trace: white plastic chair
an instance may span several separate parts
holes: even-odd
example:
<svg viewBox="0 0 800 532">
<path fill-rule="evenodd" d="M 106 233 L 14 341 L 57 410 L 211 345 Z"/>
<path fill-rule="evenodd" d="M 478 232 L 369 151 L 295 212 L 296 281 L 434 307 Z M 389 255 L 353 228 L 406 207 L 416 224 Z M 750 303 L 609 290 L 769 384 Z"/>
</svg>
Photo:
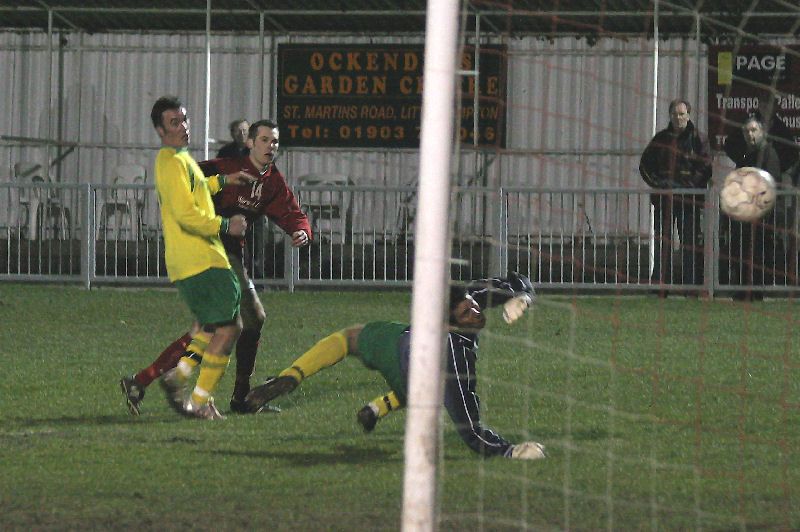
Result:
<svg viewBox="0 0 800 532">
<path fill-rule="evenodd" d="M 18 198 L 19 208 L 17 212 L 17 222 L 20 228 L 24 228 L 29 239 L 33 240 L 49 236 L 43 232 L 52 225 L 53 238 L 58 236 L 62 239 L 67 239 L 70 222 L 69 217 L 69 211 L 52 191 L 43 187 L 19 189 Z M 29 161 L 22 161 L 14 164 L 14 180 L 19 183 L 49 183 L 50 181 L 45 168 L 41 163 Z"/>
<path fill-rule="evenodd" d="M 308 216 L 314 238 L 344 244 L 349 238 L 349 227 L 351 195 L 350 191 L 338 191 L 315 190 L 311 191 L 300 191 L 298 195 L 301 208 Z M 314 186 L 331 185 L 335 186 L 348 185 L 354 185 L 348 177 L 339 175 L 324 175 L 308 174 L 298 178 L 298 185 Z"/>
<path fill-rule="evenodd" d="M 105 237 L 107 232 L 111 229 L 115 239 L 129 235 L 131 240 L 137 240 L 142 233 L 142 220 L 145 204 L 145 194 L 143 190 L 124 189 L 114 188 L 115 189 L 104 190 L 105 196 L 99 196 L 96 205 L 98 237 Z M 136 164 L 124 164 L 115 168 L 114 176 L 112 181 L 113 185 L 129 185 L 146 183 L 146 171 L 143 166 Z"/>
<path fill-rule="evenodd" d="M 12 186 L 7 187 L 0 187 L 0 234 L 5 235 L 6 239 L 10 239 L 12 234 L 17 234 L 19 226 L 18 221 L 19 202 L 17 189 Z M 0 175 L 0 184 L 10 184 L 12 183 L 10 174 Z"/>
</svg>

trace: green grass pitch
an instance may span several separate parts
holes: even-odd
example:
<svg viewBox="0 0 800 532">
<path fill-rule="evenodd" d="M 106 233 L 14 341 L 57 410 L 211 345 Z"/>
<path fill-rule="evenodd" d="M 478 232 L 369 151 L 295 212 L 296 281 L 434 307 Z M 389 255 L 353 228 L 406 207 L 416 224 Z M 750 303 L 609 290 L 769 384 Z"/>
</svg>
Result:
<svg viewBox="0 0 800 532">
<path fill-rule="evenodd" d="M 513 441 L 534 439 L 547 445 L 548 459 L 530 463 L 476 456 L 463 445 L 445 415 L 439 514 L 440 530 L 800 530 L 800 312 L 792 299 L 748 304 L 675 298 L 542 296 L 535 309 L 514 326 L 503 324 L 499 310 L 491 310 L 479 352 L 479 388 L 485 423 Z M 179 418 L 168 408 L 156 383 L 148 389 L 141 418 L 128 416 L 118 387 L 119 378 L 143 367 L 189 326 L 190 317 L 174 289 L 85 289 L 78 287 L 3 283 L 0 292 L 0 530 L 399 530 L 401 513 L 405 412 L 392 413 L 368 436 L 355 423 L 356 410 L 387 389 L 378 375 L 349 359 L 310 378 L 292 394 L 275 402 L 284 412 L 208 422 Z M 267 313 L 254 382 L 281 369 L 319 339 L 340 328 L 373 319 L 408 320 L 410 297 L 403 291 L 261 293 Z M 233 362 L 215 396 L 224 413 L 232 390 Z"/>
</svg>

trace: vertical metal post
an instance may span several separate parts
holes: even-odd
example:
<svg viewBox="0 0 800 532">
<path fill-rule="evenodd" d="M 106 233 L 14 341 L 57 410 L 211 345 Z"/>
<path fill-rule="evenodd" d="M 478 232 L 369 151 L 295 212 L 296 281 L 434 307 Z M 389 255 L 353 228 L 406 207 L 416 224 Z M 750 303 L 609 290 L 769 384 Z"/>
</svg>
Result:
<svg viewBox="0 0 800 532">
<path fill-rule="evenodd" d="M 81 32 L 79 35 L 78 44 L 78 69 L 79 75 L 82 75 L 84 63 L 83 64 L 84 56 L 84 39 L 85 33 Z M 76 144 L 75 153 L 79 165 L 80 160 L 82 136 L 82 127 L 83 121 L 78 119 L 77 138 L 75 140 Z M 79 89 L 78 93 L 77 110 L 78 116 L 82 116 L 83 102 L 83 91 Z"/>
<path fill-rule="evenodd" d="M 53 47 L 52 43 L 53 33 L 53 12 L 52 8 L 48 8 L 48 22 L 47 41 L 48 63 L 48 71 L 47 75 L 48 89 L 47 127 L 46 137 L 47 141 L 45 145 L 44 178 L 49 181 L 50 171 L 51 153 L 52 143 L 50 142 L 53 137 L 52 117 L 53 115 L 53 76 L 52 72 L 53 68 Z"/>
<path fill-rule="evenodd" d="M 719 261 L 714 259 L 719 256 L 719 219 L 718 198 L 713 180 L 710 188 L 706 189 L 703 205 L 704 228 L 702 228 L 704 236 L 703 253 L 703 284 L 709 298 L 713 299 L 718 281 L 719 271 Z M 695 11 L 694 15 L 695 25 L 695 59 L 696 67 L 695 71 L 696 87 L 696 109 L 701 109 L 701 58 L 701 21 L 699 11 Z M 696 127 L 699 127 L 699 111 L 698 114 Z"/>
<path fill-rule="evenodd" d="M 658 18 L 659 0 L 654 0 L 654 58 L 653 81 L 652 118 L 651 137 L 656 135 L 657 130 L 658 85 L 659 49 L 659 22 Z M 649 204 L 650 220 L 648 244 L 649 248 L 648 256 L 649 260 L 648 279 L 654 270 L 656 249 L 655 245 L 654 220 L 655 213 L 653 204 Z"/>
<path fill-rule="evenodd" d="M 56 80 L 57 95 L 56 100 L 56 119 L 54 140 L 56 141 L 55 148 L 55 158 L 56 164 L 52 181 L 61 181 L 61 176 L 62 154 L 63 148 L 61 143 L 64 135 L 63 128 L 65 94 L 64 87 L 64 41 L 60 36 L 57 48 L 57 58 L 56 67 L 57 71 Z"/>
<path fill-rule="evenodd" d="M 81 219 L 81 223 L 84 228 L 81 243 L 81 271 L 86 289 L 90 289 L 92 281 L 96 272 L 95 210 L 93 204 L 93 192 L 91 183 L 86 183 L 82 190 L 78 188 L 79 196 L 79 204 L 82 210 Z"/>
<path fill-rule="evenodd" d="M 210 105 L 211 61 L 211 40 L 210 36 L 211 22 L 211 0 L 207 0 L 206 7 L 206 20 L 205 43 L 205 95 L 204 118 L 205 122 L 204 135 L 204 159 L 208 161 L 209 157 L 210 123 Z"/>
<path fill-rule="evenodd" d="M 497 268 L 498 272 L 504 272 L 508 270 L 509 259 L 508 258 L 508 250 L 509 246 L 508 239 L 508 222 L 506 194 L 503 186 L 500 186 L 497 193 L 499 206 L 498 211 L 499 242 L 498 251 L 499 268 Z M 490 274 L 493 275 L 497 272 L 491 271 Z"/>
<path fill-rule="evenodd" d="M 480 13 L 476 11 L 475 18 L 475 24 L 474 63 L 473 68 L 475 73 L 474 78 L 475 82 L 473 94 L 473 146 L 476 147 L 479 145 L 479 111 L 480 55 Z M 476 170 L 480 168 L 479 159 L 480 156 L 476 149 L 475 156 L 475 166 Z"/>
<path fill-rule="evenodd" d="M 284 236 L 283 241 L 284 243 L 283 250 L 284 278 L 287 282 L 289 292 L 294 292 L 296 283 L 299 278 L 299 251 L 291 246 L 291 239 Z"/>
<path fill-rule="evenodd" d="M 259 11 L 259 30 L 258 34 L 259 42 L 259 81 L 261 85 L 258 120 L 265 116 L 272 116 L 270 115 L 265 115 L 265 94 L 272 94 L 272 86 L 269 87 L 269 92 L 264 90 L 265 77 L 264 56 L 265 50 L 264 41 L 265 15 L 263 11 Z M 271 84 L 271 79 L 267 82 Z"/>
<path fill-rule="evenodd" d="M 704 285 L 707 290 L 709 297 L 713 299 L 718 282 L 719 276 L 719 260 L 715 260 L 719 257 L 720 248 L 719 237 L 720 216 L 719 213 L 719 200 L 716 187 L 712 181 L 712 186 L 706 189 L 704 205 L 705 210 L 704 217 L 705 221 L 703 230 L 706 236 L 704 240 L 703 250 L 704 262 Z"/>
<path fill-rule="evenodd" d="M 701 21 L 699 12 L 695 11 L 694 15 L 695 19 L 695 56 L 696 68 L 695 72 L 696 90 L 696 109 L 701 109 L 701 89 L 702 85 L 701 80 L 705 74 L 700 67 L 702 58 L 701 49 L 702 44 L 701 41 Z"/>
<path fill-rule="evenodd" d="M 658 80 L 659 58 L 659 0 L 654 0 L 654 58 L 653 81 L 652 119 L 652 136 L 654 136 L 657 131 L 657 117 L 658 95 Z"/>
</svg>

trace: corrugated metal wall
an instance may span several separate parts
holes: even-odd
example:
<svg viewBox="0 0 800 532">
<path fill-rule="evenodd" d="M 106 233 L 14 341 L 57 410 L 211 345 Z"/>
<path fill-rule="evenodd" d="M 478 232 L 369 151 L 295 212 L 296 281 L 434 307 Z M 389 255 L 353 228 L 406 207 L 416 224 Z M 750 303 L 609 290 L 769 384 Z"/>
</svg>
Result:
<svg viewBox="0 0 800 532">
<path fill-rule="evenodd" d="M 53 37 L 52 54 L 43 33 L 1 32 L 0 37 L 0 61 L 7 75 L 0 80 L 0 127 L 4 136 L 59 140 L 78 144 L 51 173 L 54 181 L 108 183 L 115 165 L 131 162 L 151 166 L 157 139 L 148 118 L 151 103 L 160 95 L 171 92 L 182 96 L 191 113 L 194 156 L 203 158 L 205 74 L 205 36 L 158 34 L 64 34 Z M 652 41 L 605 39 L 591 45 L 582 39 L 563 38 L 550 41 L 528 38 L 509 40 L 508 150 L 477 161 L 471 153 L 463 155 L 461 182 L 489 185 L 594 186 L 638 186 L 638 155 L 652 134 Z M 277 43 L 288 39 L 267 35 L 262 46 L 257 36 L 212 35 L 210 137 L 228 141 L 227 123 L 234 117 L 258 118 L 274 113 L 274 55 Z M 308 174 L 348 175 L 356 184 L 408 184 L 417 178 L 417 153 L 413 150 L 284 150 L 279 165 L 289 179 Z M 693 40 L 675 40 L 660 43 L 658 128 L 667 125 L 667 100 L 679 95 L 686 95 L 700 111 L 695 117 L 704 128 L 706 58 Z M 14 162 L 25 159 L 54 159 L 70 148 L 5 140 L 0 145 L 0 177 L 11 177 Z M 341 38 L 293 37 L 291 42 L 377 42 L 363 37 Z M 404 42 L 399 38 L 380 38 L 380 42 Z M 418 35 L 408 41 L 420 42 Z"/>
<path fill-rule="evenodd" d="M 502 172 L 502 178 L 513 184 L 580 187 L 585 186 L 639 186 L 638 155 L 652 136 L 653 74 L 653 41 L 601 40 L 591 47 L 585 40 L 563 39 L 552 42 L 529 39 L 512 45 L 510 57 L 509 80 L 509 147 L 513 154 L 508 161 L 508 169 Z M 658 102 L 658 129 L 665 127 L 668 121 L 668 100 L 680 96 L 686 97 L 699 111 L 705 108 L 705 56 L 698 65 L 696 58 L 697 44 L 689 40 L 673 40 L 660 43 Z M 704 129 L 706 120 L 702 112 L 694 117 Z"/>
</svg>

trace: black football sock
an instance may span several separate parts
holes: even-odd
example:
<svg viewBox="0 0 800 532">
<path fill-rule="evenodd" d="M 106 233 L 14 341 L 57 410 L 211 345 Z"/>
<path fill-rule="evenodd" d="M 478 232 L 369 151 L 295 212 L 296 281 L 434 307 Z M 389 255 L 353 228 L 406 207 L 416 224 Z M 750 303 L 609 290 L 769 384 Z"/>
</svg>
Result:
<svg viewBox="0 0 800 532">
<path fill-rule="evenodd" d="M 260 330 L 244 329 L 236 343 L 236 374 L 233 395 L 233 400 L 238 401 L 243 401 L 250 390 L 250 379 L 254 369 L 260 336 Z"/>
</svg>

